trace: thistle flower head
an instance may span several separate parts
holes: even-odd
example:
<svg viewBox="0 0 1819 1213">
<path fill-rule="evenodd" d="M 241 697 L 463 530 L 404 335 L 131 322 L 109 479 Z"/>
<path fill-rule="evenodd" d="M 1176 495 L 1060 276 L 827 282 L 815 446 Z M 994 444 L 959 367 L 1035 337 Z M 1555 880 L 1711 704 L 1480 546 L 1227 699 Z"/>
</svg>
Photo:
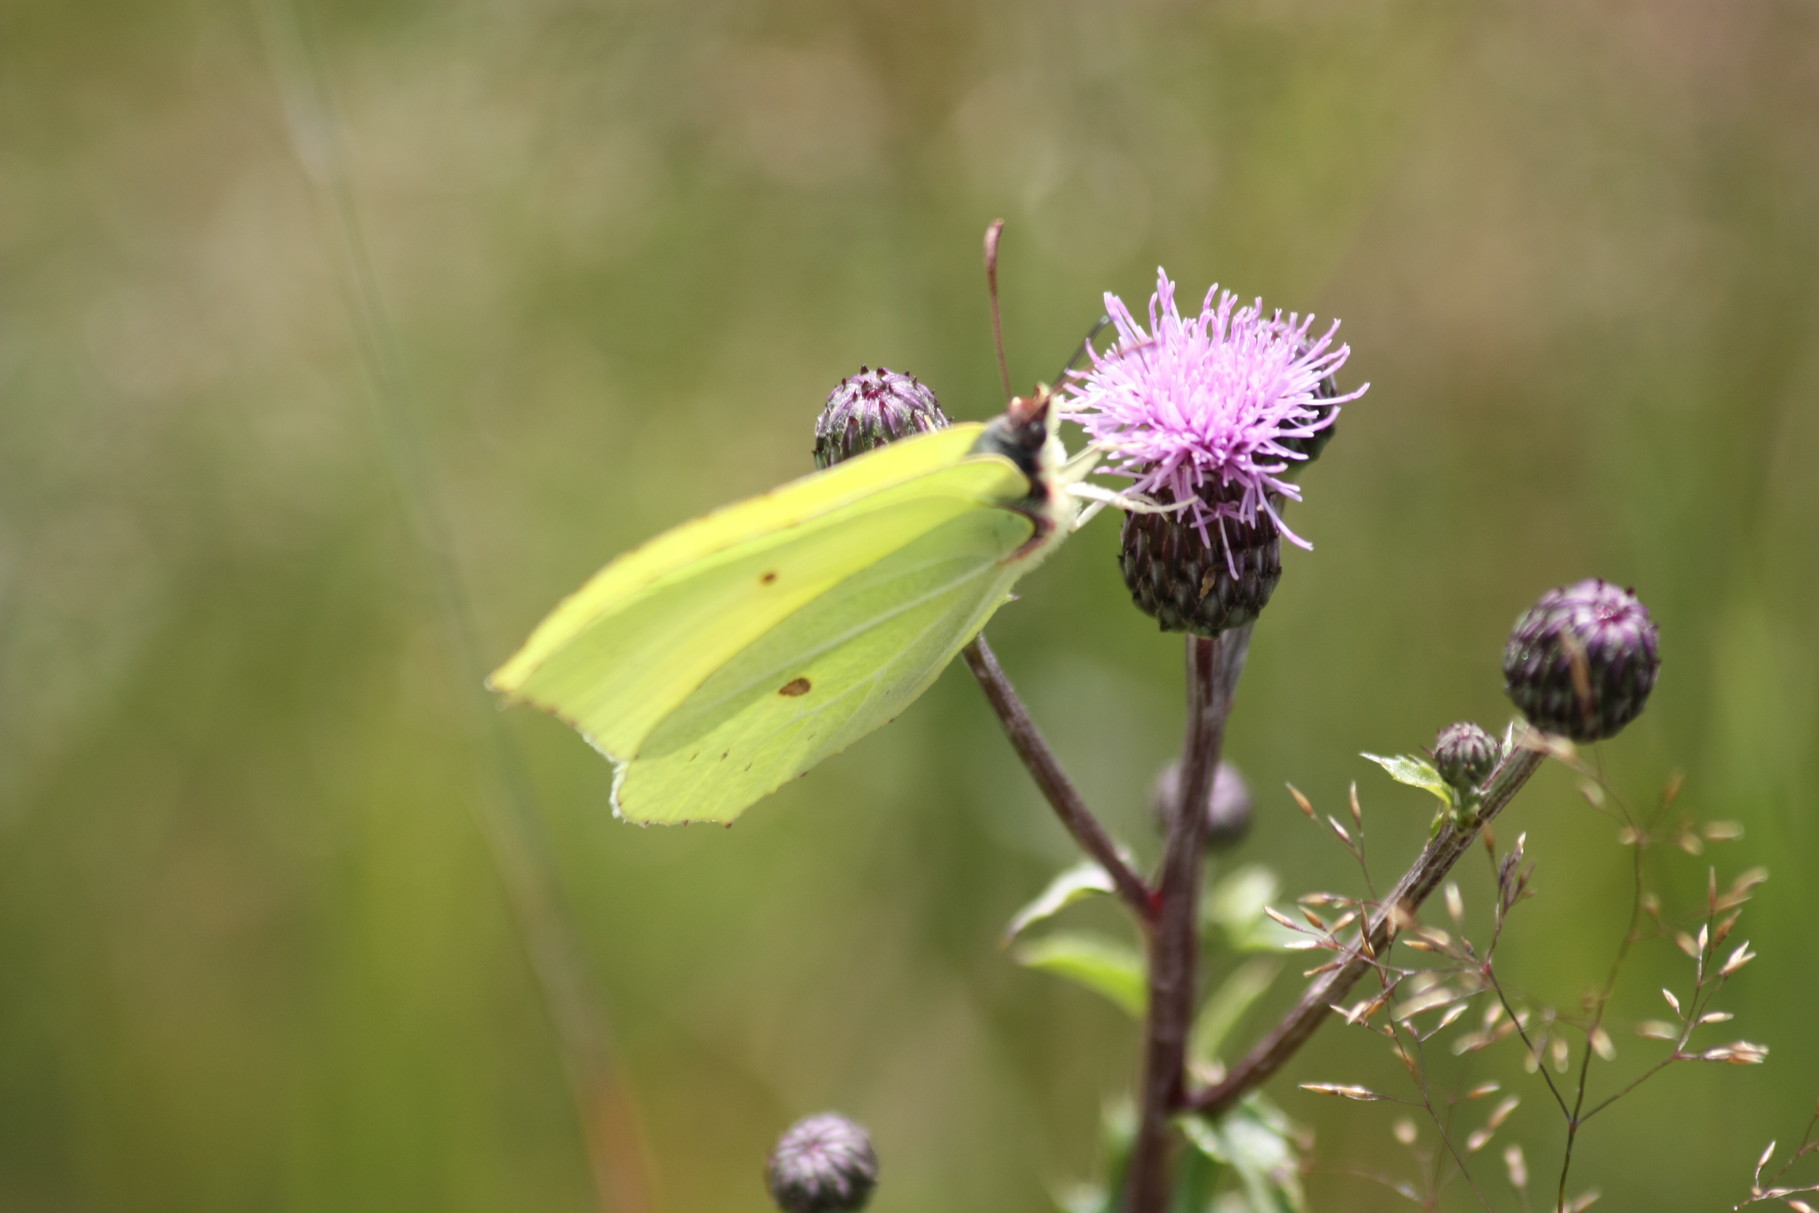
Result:
<svg viewBox="0 0 1819 1213">
<path fill-rule="evenodd" d="M 1502 749 L 1499 743 L 1477 724 L 1470 722 L 1458 722 L 1440 730 L 1432 751 L 1435 768 L 1450 787 L 1459 792 L 1472 792 L 1488 778 L 1502 756 Z"/>
<path fill-rule="evenodd" d="M 1254 803 L 1247 783 L 1236 766 L 1222 760 L 1215 769 L 1215 777 L 1206 802 L 1205 848 L 1214 852 L 1230 850 L 1248 834 L 1254 814 Z M 1162 769 L 1151 785 L 1150 804 L 1152 815 L 1160 831 L 1167 835 L 1181 802 L 1183 773 L 1181 763 L 1177 759 Z"/>
<path fill-rule="evenodd" d="M 775 1205 L 786 1213 L 855 1213 L 867 1204 L 877 1183 L 878 1161 L 867 1132 L 856 1123 L 835 1113 L 824 1113 L 800 1119 L 785 1132 L 773 1150 L 767 1166 L 767 1182 Z"/>
<path fill-rule="evenodd" d="M 1658 628 L 1634 592 L 1599 579 L 1589 579 L 1549 591 L 1517 621 L 1505 650 L 1503 665 L 1508 695 L 1533 726 L 1583 743 L 1611 738 L 1644 709 L 1659 672 Z"/>
<path fill-rule="evenodd" d="M 1248 523 L 1224 521 L 1211 535 L 1210 545 L 1193 525 L 1184 523 L 1176 513 L 1132 512 L 1125 515 L 1121 529 L 1120 569 L 1135 604 L 1165 630 L 1210 636 L 1254 621 L 1273 594 L 1281 575 L 1279 534 L 1267 516 Z"/>
<path fill-rule="evenodd" d="M 1337 323 L 1315 336 L 1312 316 L 1264 312 L 1261 301 L 1240 308 L 1233 293 L 1210 289 L 1197 316 L 1182 317 L 1175 301 L 1173 284 L 1160 269 L 1146 331 L 1120 299 L 1108 293 L 1104 299 L 1118 339 L 1104 355 L 1093 350 L 1091 369 L 1071 373 L 1062 410 L 1110 453 L 1104 470 L 1131 478 L 1134 490 L 1167 504 L 1185 503 L 1180 516 L 1210 548 L 1226 523 L 1254 524 L 1261 517 L 1292 543 L 1310 546 L 1285 527 L 1276 504 L 1280 498 L 1301 499 L 1291 473 L 1318 452 L 1320 434 L 1332 426 L 1342 404 L 1360 397 L 1369 385 L 1341 395 L 1333 392 L 1329 378 L 1348 360 L 1349 346 L 1333 344 Z"/>
<path fill-rule="evenodd" d="M 875 370 L 862 366 L 858 374 L 843 379 L 831 392 L 816 425 L 814 457 L 818 470 L 908 435 L 944 428 L 950 423 L 930 389 L 914 377 L 881 367 Z"/>
</svg>

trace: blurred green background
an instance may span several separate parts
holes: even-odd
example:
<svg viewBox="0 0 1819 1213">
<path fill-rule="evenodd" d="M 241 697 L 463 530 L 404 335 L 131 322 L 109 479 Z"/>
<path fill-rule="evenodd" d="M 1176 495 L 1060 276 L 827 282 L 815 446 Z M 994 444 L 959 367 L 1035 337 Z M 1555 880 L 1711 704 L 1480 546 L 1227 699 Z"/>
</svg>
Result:
<svg viewBox="0 0 1819 1213">
<path fill-rule="evenodd" d="M 529 820 L 552 858 L 572 976 L 592 983 L 624 1114 L 606 1147 L 646 1158 L 654 1211 L 760 1209 L 763 1153 L 791 1118 L 832 1106 L 868 1123 L 885 1162 L 878 1210 L 1040 1211 L 1052 1186 L 1088 1175 L 1100 1108 L 1134 1073 L 1135 1032 L 1109 1004 L 1011 963 L 997 947 L 1003 920 L 1071 855 L 967 677 L 952 670 L 914 711 L 725 829 L 639 830 L 609 820 L 609 768 L 560 724 L 525 710 L 496 715 L 477 678 L 596 565 L 668 524 L 804 472 L 819 400 L 862 362 L 917 372 L 961 418 L 999 405 L 978 252 L 981 229 L 1003 216 L 1006 341 L 1018 384 L 1051 377 L 1114 290 L 1139 306 L 1163 263 L 1192 300 L 1213 280 L 1273 305 L 1343 318 L 1348 384 L 1370 380 L 1292 515 L 1317 550 L 1297 553 L 1258 632 L 1229 744 L 1259 794 L 1259 825 L 1239 856 L 1278 867 L 1289 890 L 1360 887 L 1346 856 L 1295 812 L 1285 781 L 1333 812 L 1359 780 L 1380 885 L 1419 845 L 1430 808 L 1355 755 L 1415 750 L 1452 719 L 1506 720 L 1497 663 L 1509 623 L 1544 587 L 1595 574 L 1636 586 L 1661 623 L 1665 669 L 1649 714 L 1594 757 L 1638 806 L 1679 770 L 1690 810 L 1745 823 L 1746 837 L 1664 869 L 1670 904 L 1759 862 L 1776 872 L 1742 927 L 1763 958 L 1732 983 L 1728 1032 L 1771 1045 L 1766 1068 L 1677 1067 L 1585 1131 L 1574 1175 L 1614 1209 L 1729 1207 L 1768 1138 L 1797 1138 L 1819 1089 L 1812 789 L 1819 784 L 1819 408 L 1819 9 L 1806 0 L 1483 3 L 1382 0 L 1083 3 L 99 2 L 5 0 L 0 29 L 0 1210 L 598 1209 L 552 1023 L 486 825 Z M 990 634 L 1069 767 L 1110 823 L 1149 855 L 1144 787 L 1178 741 L 1180 646 L 1127 607 L 1107 519 L 1062 548 Z M 1626 856 L 1560 769 L 1545 773 L 1500 828 L 1529 830 L 1539 889 L 1507 940 L 1511 980 L 1568 1008 L 1604 974 L 1628 904 Z M 1382 1108 L 1318 1099 L 1294 1082 L 1397 1082 L 1382 1047 L 1329 1030 L 1271 1090 L 1318 1138 L 1315 1208 L 1400 1206 L 1349 1170 L 1407 1171 Z M 1555 1168 L 1562 1134 L 1539 1086 L 1505 1053 L 1478 1063 L 1527 1097 L 1511 1126 L 1539 1176 Z M 1650 946 L 1628 972 L 1617 1023 L 1663 1014 L 1656 987 L 1690 977 L 1672 947 Z M 1604 1089 L 1655 1054 L 1624 1030 Z M 1499 1208 L 1508 1198 L 1491 1149 L 1474 1163 Z"/>
</svg>

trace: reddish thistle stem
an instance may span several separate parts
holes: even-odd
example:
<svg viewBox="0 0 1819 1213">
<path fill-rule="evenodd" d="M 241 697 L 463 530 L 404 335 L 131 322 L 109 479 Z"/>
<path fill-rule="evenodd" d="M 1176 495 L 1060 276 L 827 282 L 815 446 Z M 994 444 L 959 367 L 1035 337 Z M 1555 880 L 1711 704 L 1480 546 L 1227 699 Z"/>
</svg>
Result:
<svg viewBox="0 0 1819 1213">
<path fill-rule="evenodd" d="M 1069 780 L 981 634 L 963 649 L 965 660 L 981 686 L 1013 746 L 1064 827 L 1086 853 L 1107 872 L 1119 896 L 1146 928 L 1155 918 L 1157 902 L 1150 889 L 1120 854 L 1118 847 Z"/>
<path fill-rule="evenodd" d="M 1186 1094 L 1186 1048 L 1194 1011 L 1199 945 L 1199 910 L 1208 804 L 1236 682 L 1248 647 L 1251 628 L 1247 625 L 1209 639 L 1190 635 L 1187 642 L 1187 734 L 1184 748 L 1180 800 L 1171 817 L 1158 889 L 1160 910 L 1150 942 L 1149 985 L 1139 1102 L 1139 1122 L 1128 1172 L 1125 1213 L 1161 1213 L 1168 1205 L 1172 1183 L 1172 1117 L 1183 1105 Z"/>
</svg>

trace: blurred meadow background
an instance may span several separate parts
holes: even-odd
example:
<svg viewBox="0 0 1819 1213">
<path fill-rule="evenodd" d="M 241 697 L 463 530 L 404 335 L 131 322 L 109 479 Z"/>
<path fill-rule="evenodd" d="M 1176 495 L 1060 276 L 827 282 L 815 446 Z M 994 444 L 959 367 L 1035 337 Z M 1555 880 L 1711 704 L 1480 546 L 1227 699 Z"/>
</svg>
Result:
<svg viewBox="0 0 1819 1213">
<path fill-rule="evenodd" d="M 1356 756 L 1417 750 L 1452 719 L 1507 720 L 1497 663 L 1510 622 L 1546 587 L 1597 574 L 1636 587 L 1661 624 L 1664 672 L 1648 714 L 1594 756 L 1626 800 L 1646 806 L 1676 771 L 1688 810 L 1744 824 L 1744 838 L 1667 860 L 1659 883 L 1672 908 L 1757 863 L 1774 872 L 1740 929 L 1763 957 L 1732 982 L 1728 1033 L 1770 1045 L 1765 1068 L 1676 1067 L 1585 1130 L 1573 1174 L 1614 1209 L 1730 1207 L 1767 1140 L 1798 1138 L 1817 1093 L 1819 724 L 1819 8 L 1805 0 L 1481 3 L 1389 0 L 977 4 L 258 0 L 250 4 L 5 1 L 0 29 L 0 1210 L 760 1210 L 763 1154 L 790 1119 L 834 1107 L 870 1125 L 884 1162 L 878 1210 L 1036 1211 L 1091 1168 L 1100 1110 L 1134 1075 L 1136 1031 L 1112 1006 L 1007 959 L 1002 924 L 1072 854 L 963 670 L 950 671 L 906 717 L 722 829 L 635 829 L 609 819 L 610 767 L 554 720 L 495 708 L 479 682 L 556 600 L 612 555 L 674 522 L 807 471 L 813 418 L 830 386 L 865 363 L 916 372 L 958 418 L 999 409 L 978 239 L 1002 215 L 1006 345 L 1018 385 L 1052 377 L 1115 290 L 1139 309 L 1162 263 L 1195 301 L 1212 280 L 1273 306 L 1342 318 L 1349 386 L 1368 380 L 1290 517 L 1316 550 L 1296 552 L 1258 631 L 1227 750 L 1257 791 L 1258 824 L 1234 860 L 1275 866 L 1289 891 L 1360 887 L 1346 854 L 1296 812 L 1285 782 L 1334 813 L 1358 780 L 1377 881 L 1388 884 L 1422 841 L 1431 807 Z M 1144 790 L 1179 742 L 1180 645 L 1127 606 L 1107 518 L 1058 552 L 989 633 L 1065 762 L 1117 832 L 1153 855 Z M 1547 770 L 1498 827 L 1529 832 L 1539 894 L 1510 928 L 1507 976 L 1568 1009 L 1605 974 L 1628 907 L 1627 855 L 1561 769 Z M 1297 1081 L 1397 1083 L 1385 1049 L 1330 1028 L 1270 1090 L 1317 1138 L 1314 1208 L 1405 1207 L 1349 1170 L 1406 1171 L 1385 1109 L 1310 1096 Z M 1511 1051 L 1478 1063 L 1526 1097 L 1508 1128 L 1541 1176 L 1558 1166 L 1559 1119 Z M 1689 984 L 1685 958 L 1652 944 L 1631 963 L 1614 1022 L 1662 1017 L 1659 986 Z M 1603 1091 L 1661 1049 L 1620 1029 Z M 605 1101 L 590 1169 L 570 1076 Z M 1474 1168 L 1508 1206 L 1495 1149 Z"/>
</svg>

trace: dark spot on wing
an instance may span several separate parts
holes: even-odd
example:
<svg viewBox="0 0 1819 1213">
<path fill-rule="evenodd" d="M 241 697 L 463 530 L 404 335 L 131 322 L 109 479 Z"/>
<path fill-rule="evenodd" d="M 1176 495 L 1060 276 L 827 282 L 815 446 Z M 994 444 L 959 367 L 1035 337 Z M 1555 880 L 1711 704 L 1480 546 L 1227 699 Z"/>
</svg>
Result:
<svg viewBox="0 0 1819 1213">
<path fill-rule="evenodd" d="M 721 762 L 727 759 L 730 753 L 730 749 L 729 751 L 724 751 L 721 757 Z"/>
<path fill-rule="evenodd" d="M 760 576 L 759 580 L 761 584 L 768 585 L 776 581 L 778 574 L 774 571 L 767 571 Z"/>
<path fill-rule="evenodd" d="M 811 688 L 811 682 L 806 677 L 797 677 L 779 688 L 778 694 L 787 697 L 796 697 L 807 693 Z"/>
</svg>

